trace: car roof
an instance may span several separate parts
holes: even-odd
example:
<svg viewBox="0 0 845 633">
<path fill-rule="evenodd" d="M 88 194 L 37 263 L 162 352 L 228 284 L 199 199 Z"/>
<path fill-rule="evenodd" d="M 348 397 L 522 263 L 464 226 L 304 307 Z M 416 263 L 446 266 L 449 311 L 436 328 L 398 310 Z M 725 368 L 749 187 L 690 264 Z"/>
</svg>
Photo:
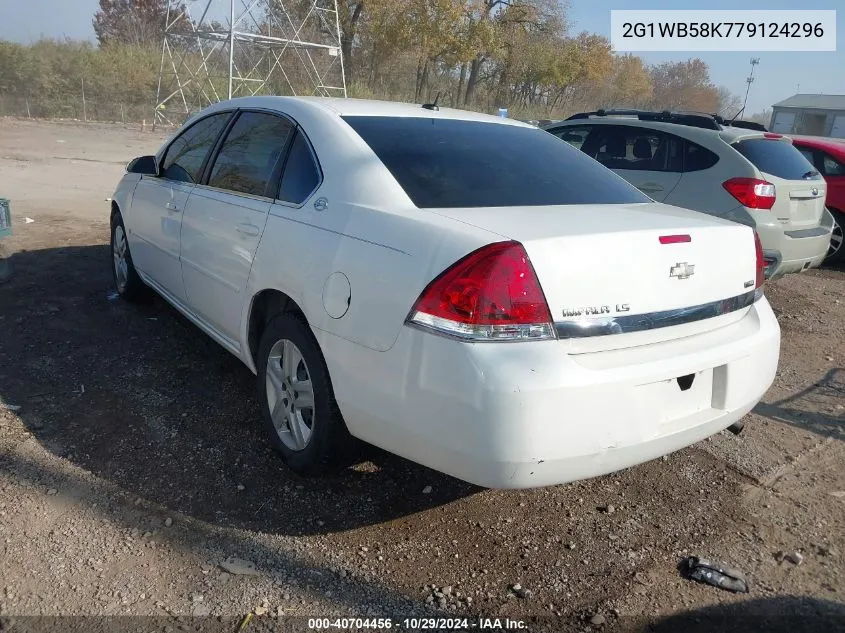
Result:
<svg viewBox="0 0 845 633">
<path fill-rule="evenodd" d="M 543 126 L 546 130 L 562 126 L 573 127 L 586 124 L 611 125 L 625 125 L 660 130 L 690 138 L 717 135 L 728 144 L 747 138 L 763 138 L 765 133 L 757 130 L 724 126 L 719 130 L 710 129 L 670 122 L 649 120 L 643 120 L 630 116 L 600 116 L 588 118 L 557 121 Z"/>
<path fill-rule="evenodd" d="M 284 112 L 292 105 L 318 110 L 338 116 L 367 116 L 432 118 L 484 122 L 532 128 L 535 127 L 517 120 L 464 110 L 441 107 L 437 110 L 423 108 L 421 104 L 363 99 L 301 96 L 256 96 L 252 97 L 241 97 L 219 102 L 205 111 L 228 109 L 232 107 L 249 108 L 259 108 Z"/>
<path fill-rule="evenodd" d="M 797 144 L 813 148 L 822 149 L 841 156 L 845 154 L 845 139 L 839 139 L 827 137 L 821 137 L 798 135 L 789 135 Z"/>
</svg>

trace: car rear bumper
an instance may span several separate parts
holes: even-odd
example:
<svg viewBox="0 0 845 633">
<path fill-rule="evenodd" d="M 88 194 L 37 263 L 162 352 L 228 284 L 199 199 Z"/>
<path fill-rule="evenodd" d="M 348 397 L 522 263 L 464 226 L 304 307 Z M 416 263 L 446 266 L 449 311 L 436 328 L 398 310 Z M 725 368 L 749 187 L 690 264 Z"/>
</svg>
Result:
<svg viewBox="0 0 845 633">
<path fill-rule="evenodd" d="M 767 277 L 777 277 L 785 274 L 798 272 L 820 266 L 826 257 L 829 248 L 834 222 L 829 212 L 826 209 L 818 226 L 809 229 L 799 230 L 785 230 L 782 226 L 758 225 L 757 229 L 764 247 L 764 252 L 767 257 L 774 260 L 767 271 Z"/>
<path fill-rule="evenodd" d="M 730 324 L 700 335 L 624 349 L 580 354 L 565 354 L 559 341 L 466 344 L 412 328 L 404 328 L 392 350 L 374 353 L 335 337 L 319 336 L 329 367 L 338 403 L 352 434 L 389 451 L 474 484 L 498 488 L 539 487 L 592 477 L 625 468 L 688 446 L 733 424 L 755 405 L 773 382 L 779 358 L 780 329 L 768 302 L 763 297 Z M 691 387 L 682 392 L 677 377 L 694 375 Z"/>
</svg>

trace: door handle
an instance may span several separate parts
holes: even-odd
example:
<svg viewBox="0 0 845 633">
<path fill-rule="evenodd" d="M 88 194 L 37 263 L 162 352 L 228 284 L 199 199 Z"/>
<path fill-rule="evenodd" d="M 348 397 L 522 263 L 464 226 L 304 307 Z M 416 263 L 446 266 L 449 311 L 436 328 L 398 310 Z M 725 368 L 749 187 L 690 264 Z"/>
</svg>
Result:
<svg viewBox="0 0 845 633">
<path fill-rule="evenodd" d="M 644 183 L 638 187 L 641 191 L 646 192 L 656 192 L 663 191 L 663 187 L 658 184 L 654 183 Z"/>
<path fill-rule="evenodd" d="M 178 212 L 181 210 L 180 209 L 176 204 L 171 202 L 167 202 L 165 206 L 168 211 L 173 212 Z"/>
<path fill-rule="evenodd" d="M 253 237 L 259 236 L 259 227 L 251 224 L 245 223 L 241 223 L 236 226 L 236 230 L 240 233 Z"/>
</svg>

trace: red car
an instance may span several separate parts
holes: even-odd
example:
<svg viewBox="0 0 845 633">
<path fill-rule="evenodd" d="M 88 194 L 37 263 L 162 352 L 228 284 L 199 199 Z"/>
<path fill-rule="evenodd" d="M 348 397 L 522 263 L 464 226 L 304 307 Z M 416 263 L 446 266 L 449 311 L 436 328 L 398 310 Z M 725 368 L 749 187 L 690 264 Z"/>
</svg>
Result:
<svg viewBox="0 0 845 633">
<path fill-rule="evenodd" d="M 845 248 L 843 248 L 843 228 L 845 228 L 845 139 L 802 136 L 792 136 L 794 146 L 798 148 L 823 176 L 827 183 L 828 187 L 826 198 L 826 206 L 833 216 L 834 220 L 834 226 L 826 262 L 840 264 L 845 263 Z"/>
</svg>

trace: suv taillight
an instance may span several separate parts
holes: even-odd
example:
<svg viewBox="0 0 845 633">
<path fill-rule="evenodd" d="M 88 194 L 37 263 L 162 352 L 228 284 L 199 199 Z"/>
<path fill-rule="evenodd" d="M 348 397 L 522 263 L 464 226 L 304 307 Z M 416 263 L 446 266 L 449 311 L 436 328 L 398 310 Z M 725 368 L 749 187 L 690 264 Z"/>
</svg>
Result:
<svg viewBox="0 0 845 633">
<path fill-rule="evenodd" d="M 426 287 L 410 312 L 406 322 L 450 336 L 473 341 L 501 341 L 554 339 L 555 335 L 549 308 L 533 267 L 522 245 L 517 242 L 509 241 L 490 244 L 467 255 L 442 273 Z"/>
<path fill-rule="evenodd" d="M 757 272 L 756 273 L 756 282 L 755 289 L 762 287 L 765 280 L 765 275 L 766 263 L 760 238 L 756 231 L 754 231 L 754 235 L 756 255 Z"/>
<path fill-rule="evenodd" d="M 775 185 L 766 181 L 754 178 L 744 178 L 740 177 L 731 179 L 723 183 L 723 187 L 737 200 L 744 206 L 753 209 L 769 210 L 773 207 L 776 197 L 776 190 Z"/>
</svg>

